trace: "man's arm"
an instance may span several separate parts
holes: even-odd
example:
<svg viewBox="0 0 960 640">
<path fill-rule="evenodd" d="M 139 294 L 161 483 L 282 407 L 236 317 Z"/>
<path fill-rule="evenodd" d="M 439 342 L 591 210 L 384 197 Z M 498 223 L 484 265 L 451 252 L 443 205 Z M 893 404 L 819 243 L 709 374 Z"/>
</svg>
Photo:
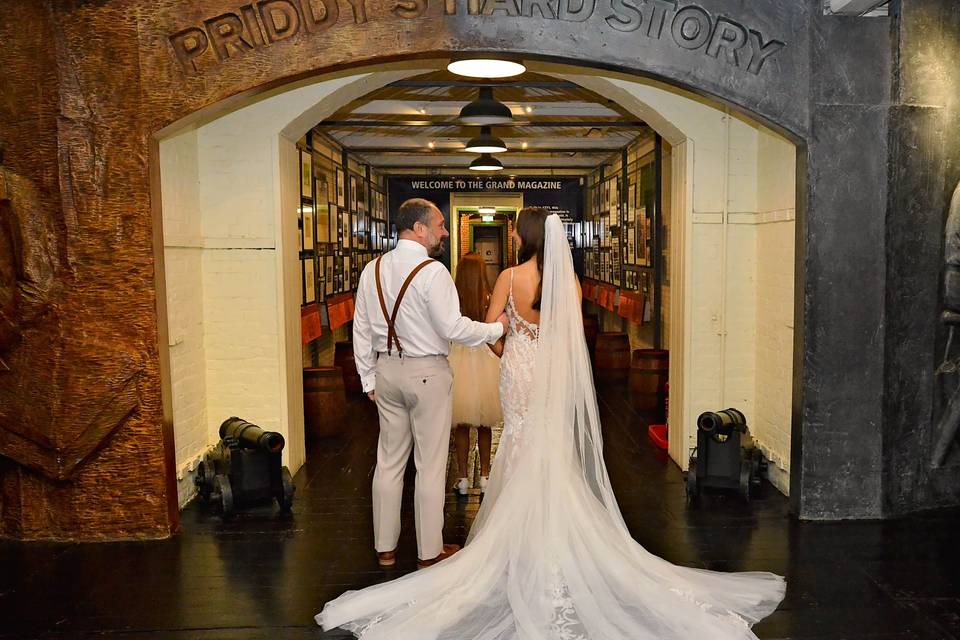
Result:
<svg viewBox="0 0 960 640">
<path fill-rule="evenodd" d="M 500 274 L 495 284 L 487 311 L 486 320 L 489 322 L 496 320 L 504 311 L 506 307 L 509 293 L 509 269 L 505 269 Z M 501 338 L 493 344 L 489 345 L 491 350 L 497 357 L 502 357 L 504 346 L 504 340 Z"/>
<path fill-rule="evenodd" d="M 505 317 L 498 322 L 486 323 L 474 321 L 462 315 L 460 311 L 459 300 L 455 284 L 449 273 L 441 266 L 433 276 L 433 281 L 427 289 L 427 305 L 436 330 L 444 339 L 469 346 L 478 346 L 483 344 L 496 342 L 506 332 L 506 322 Z"/>
<path fill-rule="evenodd" d="M 369 313 L 366 281 L 370 276 L 369 272 L 372 266 L 362 272 L 358 285 L 353 322 L 353 339 L 354 357 L 364 392 L 369 395 L 374 391 L 376 356 L 372 342 L 373 334 Z"/>
</svg>

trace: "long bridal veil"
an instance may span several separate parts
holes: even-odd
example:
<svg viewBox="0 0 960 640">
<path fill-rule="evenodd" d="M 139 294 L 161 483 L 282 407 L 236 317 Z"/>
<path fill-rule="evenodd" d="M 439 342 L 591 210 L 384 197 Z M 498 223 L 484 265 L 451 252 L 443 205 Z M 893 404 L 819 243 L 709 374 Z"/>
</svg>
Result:
<svg viewBox="0 0 960 640">
<path fill-rule="evenodd" d="M 784 595 L 784 581 L 777 575 L 759 572 L 728 574 L 675 566 L 651 554 L 631 538 L 614 497 L 603 460 L 597 402 L 583 330 L 579 295 L 570 251 L 561 220 L 553 214 L 547 218 L 539 342 L 533 375 L 526 415 L 514 436 L 504 437 L 498 450 L 485 498 L 464 550 L 435 566 L 388 583 L 345 594 L 327 605 L 316 620 L 326 628 L 343 626 L 365 640 L 627 640 L 744 640 L 756 638 L 749 626 L 773 611 Z"/>
</svg>

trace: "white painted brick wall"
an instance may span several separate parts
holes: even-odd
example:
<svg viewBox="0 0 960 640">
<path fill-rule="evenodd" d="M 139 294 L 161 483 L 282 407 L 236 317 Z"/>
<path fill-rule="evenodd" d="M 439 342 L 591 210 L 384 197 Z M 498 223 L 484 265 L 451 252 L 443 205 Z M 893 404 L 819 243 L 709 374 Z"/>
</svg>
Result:
<svg viewBox="0 0 960 640">
<path fill-rule="evenodd" d="M 208 444 L 206 433 L 207 412 L 206 379 L 203 326 L 201 246 L 202 239 L 199 209 L 199 171 L 196 130 L 190 130 L 161 142 L 161 176 L 177 178 L 162 181 L 163 225 L 165 240 L 164 255 L 170 360 L 175 451 L 178 474 L 178 501 L 181 506 L 191 499 L 195 493 L 190 471 Z"/>
<path fill-rule="evenodd" d="M 198 457 L 217 441 L 220 422 L 231 415 L 239 415 L 266 428 L 281 431 L 289 442 L 283 457 L 294 474 L 303 463 L 303 425 L 301 377 L 299 371 L 299 281 L 295 216 L 299 183 L 299 160 L 290 160 L 291 139 L 354 98 L 415 72 L 402 70 L 377 75 L 343 76 L 265 95 L 210 122 L 161 140 L 160 149 L 166 277 L 176 452 L 181 506 L 194 495 L 191 471 Z M 279 252 L 291 268 L 281 278 Z M 280 372 L 290 362 L 296 370 Z"/>
<path fill-rule="evenodd" d="M 758 147 L 758 199 L 761 222 L 757 227 L 757 346 L 756 350 L 757 384 L 757 409 L 752 431 L 760 447 L 772 462 L 770 480 L 785 494 L 789 492 L 793 360 L 795 220 L 795 149 L 792 144 L 769 131 L 761 131 Z"/>
</svg>

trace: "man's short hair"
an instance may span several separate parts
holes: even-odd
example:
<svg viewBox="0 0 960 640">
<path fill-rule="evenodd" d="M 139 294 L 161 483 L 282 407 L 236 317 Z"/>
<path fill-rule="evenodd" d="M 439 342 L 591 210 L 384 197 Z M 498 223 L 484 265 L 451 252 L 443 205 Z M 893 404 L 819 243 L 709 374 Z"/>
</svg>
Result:
<svg viewBox="0 0 960 640">
<path fill-rule="evenodd" d="M 398 232 L 406 230 L 413 230 L 415 223 L 419 222 L 425 225 L 430 225 L 430 215 L 433 209 L 438 209 L 435 204 L 428 200 L 420 198 L 413 198 L 407 200 L 400 205 L 395 216 L 395 222 Z"/>
</svg>

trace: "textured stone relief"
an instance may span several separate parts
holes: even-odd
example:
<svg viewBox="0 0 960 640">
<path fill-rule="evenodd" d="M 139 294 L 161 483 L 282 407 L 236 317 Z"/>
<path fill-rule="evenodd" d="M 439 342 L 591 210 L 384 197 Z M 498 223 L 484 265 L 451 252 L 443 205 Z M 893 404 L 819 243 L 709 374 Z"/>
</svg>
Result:
<svg viewBox="0 0 960 640">
<path fill-rule="evenodd" d="M 103 341 L 87 331 L 74 331 L 64 318 L 63 306 L 70 293 L 70 283 L 75 281 L 66 261 L 61 230 L 44 206 L 34 183 L 0 166 L 0 454 L 51 479 L 67 480 L 136 409 L 139 403 L 136 385 L 140 369 L 133 354 L 123 352 L 123 345 Z"/>
<path fill-rule="evenodd" d="M 951 352 L 957 330 L 960 325 L 960 184 L 958 184 L 951 199 L 945 230 L 944 247 L 945 272 L 944 279 L 944 307 L 941 317 L 942 323 L 948 327 L 949 335 L 946 345 L 942 362 L 937 370 L 938 375 L 956 374 L 960 369 L 960 355 L 951 359 Z M 960 383 L 958 383 L 936 427 L 937 440 L 932 457 L 932 467 L 937 468 L 944 464 L 950 452 L 960 426 Z"/>
</svg>

